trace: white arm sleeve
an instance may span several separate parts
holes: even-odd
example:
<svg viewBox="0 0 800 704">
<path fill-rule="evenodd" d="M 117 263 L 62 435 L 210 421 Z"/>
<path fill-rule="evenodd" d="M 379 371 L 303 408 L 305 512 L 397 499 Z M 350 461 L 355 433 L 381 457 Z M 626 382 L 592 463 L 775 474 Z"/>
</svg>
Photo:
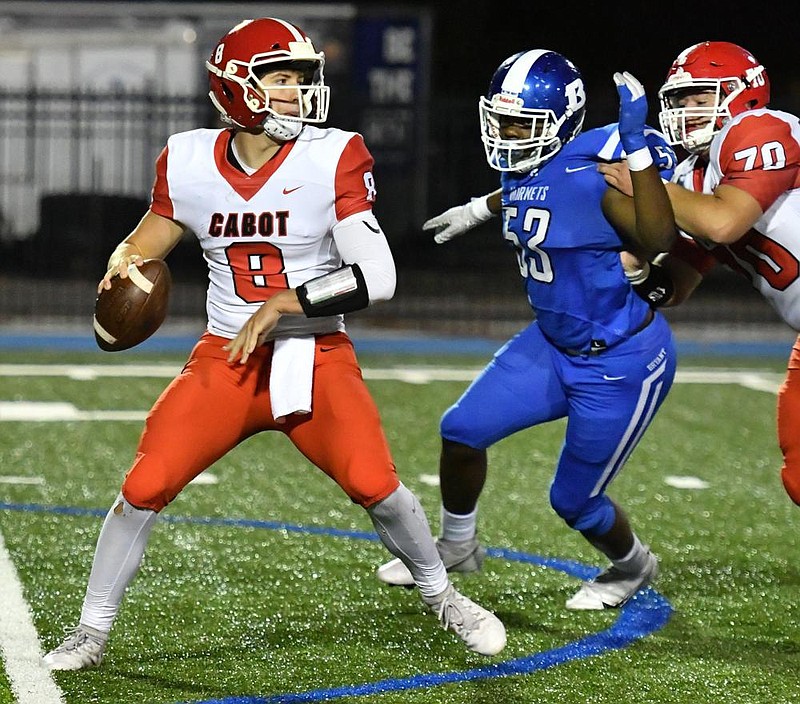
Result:
<svg viewBox="0 0 800 704">
<path fill-rule="evenodd" d="M 394 294 L 396 285 L 396 272 L 394 260 L 387 240 L 372 211 L 365 211 L 350 216 L 338 222 L 332 229 L 332 235 L 345 265 L 358 264 L 364 277 L 368 292 L 370 303 L 391 299 Z"/>
</svg>

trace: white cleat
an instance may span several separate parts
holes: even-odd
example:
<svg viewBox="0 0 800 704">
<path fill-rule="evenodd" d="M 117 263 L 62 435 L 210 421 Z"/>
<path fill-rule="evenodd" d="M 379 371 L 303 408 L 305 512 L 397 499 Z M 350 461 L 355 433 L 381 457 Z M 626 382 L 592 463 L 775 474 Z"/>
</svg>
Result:
<svg viewBox="0 0 800 704">
<path fill-rule="evenodd" d="M 56 648 L 45 655 L 42 660 L 42 664 L 50 670 L 77 670 L 99 666 L 102 661 L 107 640 L 107 634 L 86 626 L 80 625 L 75 628 L 68 630 L 66 639 Z"/>
<path fill-rule="evenodd" d="M 436 547 L 447 571 L 465 573 L 476 572 L 481 570 L 485 555 L 485 550 L 479 543 L 475 537 L 466 541 L 448 541 L 440 538 L 436 540 Z M 391 586 L 399 586 L 412 587 L 416 585 L 410 572 L 401 559 L 397 558 L 380 566 L 376 573 L 378 580 Z"/>
<path fill-rule="evenodd" d="M 615 567 L 609 568 L 590 581 L 584 582 L 578 592 L 566 602 L 566 608 L 573 610 L 599 610 L 622 607 L 626 603 L 639 591 L 651 583 L 658 576 L 658 560 L 655 555 L 648 551 L 647 563 L 640 573 L 632 575 L 621 572 Z"/>
<path fill-rule="evenodd" d="M 457 591 L 451 583 L 444 593 L 435 599 L 432 603 L 426 602 L 438 619 L 444 629 L 454 632 L 472 651 L 482 655 L 492 656 L 501 652 L 506 645 L 506 633 L 504 625 L 496 616 Z"/>
</svg>

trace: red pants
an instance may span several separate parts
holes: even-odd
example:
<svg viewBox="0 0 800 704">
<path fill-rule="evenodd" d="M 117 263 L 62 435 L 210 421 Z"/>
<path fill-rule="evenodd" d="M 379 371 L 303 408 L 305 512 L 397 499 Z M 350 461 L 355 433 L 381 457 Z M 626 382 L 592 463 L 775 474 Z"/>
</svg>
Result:
<svg viewBox="0 0 800 704">
<path fill-rule="evenodd" d="M 394 464 L 382 429 L 378 410 L 363 380 L 350 339 L 343 333 L 320 335 L 316 338 L 311 414 L 292 414 L 280 425 L 273 419 L 269 391 L 272 344 L 258 347 L 245 365 L 227 363 L 226 339 L 206 333 L 195 346 L 185 367 L 163 392 L 147 416 L 134 462 L 123 483 L 122 493 L 133 506 L 160 511 L 193 479 L 245 439 L 261 431 L 276 430 L 284 433 L 306 458 L 338 483 L 354 503 L 367 507 L 387 497 L 399 486 Z"/>
<path fill-rule="evenodd" d="M 787 375 L 778 393 L 777 422 L 779 443 L 784 458 L 784 462 L 781 473 L 783 484 L 789 496 L 796 504 L 800 505 L 800 335 L 795 342 L 788 364 Z"/>
</svg>

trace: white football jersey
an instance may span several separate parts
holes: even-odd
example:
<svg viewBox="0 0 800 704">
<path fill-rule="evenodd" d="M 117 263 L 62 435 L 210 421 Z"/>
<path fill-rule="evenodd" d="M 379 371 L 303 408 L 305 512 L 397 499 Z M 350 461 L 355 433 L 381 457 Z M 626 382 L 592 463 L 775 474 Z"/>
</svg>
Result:
<svg viewBox="0 0 800 704">
<path fill-rule="evenodd" d="M 207 300 L 208 331 L 232 339 L 263 302 L 281 290 L 292 288 L 343 266 L 330 230 L 337 222 L 353 214 L 371 210 L 376 195 L 372 174 L 373 160 L 359 134 L 335 129 L 306 126 L 298 138 L 281 146 L 277 154 L 251 176 L 232 166 L 227 155 L 233 132 L 229 130 L 200 129 L 172 135 L 157 161 L 151 211 L 184 224 L 198 237 L 210 273 Z M 283 315 L 270 338 L 344 330 L 343 315 L 307 319 L 304 315 Z"/>
<path fill-rule="evenodd" d="M 713 193 L 718 185 L 725 184 L 745 190 L 760 203 L 763 213 L 752 229 L 736 242 L 725 246 L 680 239 L 673 253 L 687 261 L 704 275 L 717 261 L 746 276 L 789 325 L 800 332 L 800 122 L 793 114 L 767 109 L 759 109 L 741 113 L 728 122 L 712 141 L 707 168 L 694 156 L 681 163 L 676 170 L 672 180 L 696 192 Z"/>
</svg>

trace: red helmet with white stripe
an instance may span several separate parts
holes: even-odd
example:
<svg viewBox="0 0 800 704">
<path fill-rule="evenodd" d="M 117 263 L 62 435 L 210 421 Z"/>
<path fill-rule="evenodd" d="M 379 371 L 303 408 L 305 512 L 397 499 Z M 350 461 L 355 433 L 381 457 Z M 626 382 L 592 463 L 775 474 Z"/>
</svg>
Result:
<svg viewBox="0 0 800 704">
<path fill-rule="evenodd" d="M 268 135 L 280 141 L 286 141 L 297 137 L 305 123 L 322 123 L 327 117 L 330 89 L 323 83 L 324 53 L 315 51 L 311 41 L 301 29 L 290 23 L 276 18 L 261 18 L 241 22 L 220 39 L 206 64 L 209 74 L 210 89 L 209 96 L 225 122 L 246 129 L 262 126 Z M 283 115 L 270 107 L 270 89 L 283 91 L 296 89 L 299 115 Z M 303 76 L 299 85 L 266 85 L 260 79 L 267 73 L 280 69 L 302 70 Z"/>
<path fill-rule="evenodd" d="M 659 93 L 661 108 L 659 116 L 661 127 L 673 145 L 681 145 L 692 153 L 705 152 L 713 138 L 730 118 L 744 111 L 767 106 L 770 99 L 770 83 L 765 69 L 750 52 L 733 43 L 705 41 L 687 48 L 675 60 Z M 686 96 L 705 94 L 699 105 L 686 105 Z"/>
</svg>

